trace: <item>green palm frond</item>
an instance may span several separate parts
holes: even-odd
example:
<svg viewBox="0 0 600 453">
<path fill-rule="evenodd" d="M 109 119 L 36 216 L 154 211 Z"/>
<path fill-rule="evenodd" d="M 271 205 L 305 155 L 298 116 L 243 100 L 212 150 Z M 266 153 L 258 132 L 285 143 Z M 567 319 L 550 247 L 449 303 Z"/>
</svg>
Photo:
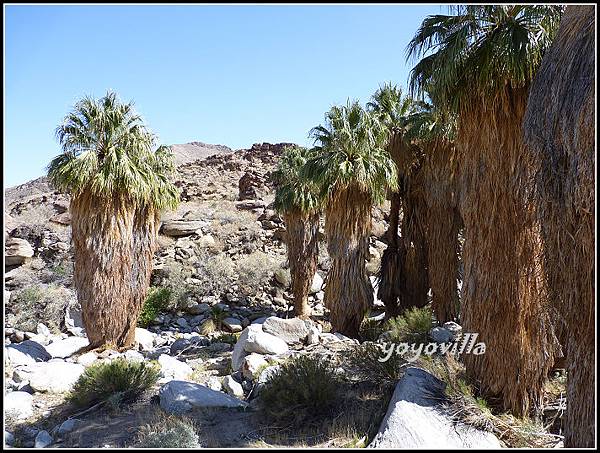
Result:
<svg viewBox="0 0 600 453">
<path fill-rule="evenodd" d="M 407 47 L 407 59 L 420 59 L 412 69 L 409 81 L 410 91 L 423 96 L 427 90 L 442 104 L 455 111 L 467 106 L 473 94 L 491 100 L 507 84 L 515 88 L 527 86 L 539 64 L 555 33 L 563 10 L 562 6 L 520 5 L 460 5 L 451 8 L 451 15 L 433 15 L 426 18 Z"/>
<path fill-rule="evenodd" d="M 314 152 L 303 147 L 297 146 L 287 146 L 279 162 L 277 170 L 274 172 L 273 177 L 277 187 L 274 204 L 276 210 L 282 213 L 293 211 L 298 211 L 304 213 L 311 213 L 319 210 L 323 201 L 317 189 L 312 182 L 301 177 L 301 171 L 304 165 Z"/>
<path fill-rule="evenodd" d="M 385 147 L 388 135 L 388 131 L 384 124 L 354 101 L 349 101 L 343 106 L 333 106 L 325 116 L 325 124 L 314 128 L 309 132 L 315 141 L 314 154 L 301 169 L 301 177 L 311 181 L 319 190 L 322 197 L 327 198 L 337 191 L 353 186 L 357 187 L 372 198 L 375 203 L 381 203 L 384 199 L 388 188 L 397 189 L 397 168 Z"/>
<path fill-rule="evenodd" d="M 114 92 L 108 92 L 104 97 L 98 100 L 86 96 L 79 101 L 56 129 L 56 137 L 62 147 L 63 152 L 51 161 L 47 169 L 50 182 L 58 189 L 76 196 L 87 190 L 99 197 L 126 196 L 139 203 L 159 209 L 175 207 L 179 200 L 179 191 L 169 179 L 174 170 L 173 155 L 168 147 L 162 146 L 153 152 L 156 138 L 144 125 L 141 116 L 135 113 L 132 103 L 121 103 Z"/>
</svg>

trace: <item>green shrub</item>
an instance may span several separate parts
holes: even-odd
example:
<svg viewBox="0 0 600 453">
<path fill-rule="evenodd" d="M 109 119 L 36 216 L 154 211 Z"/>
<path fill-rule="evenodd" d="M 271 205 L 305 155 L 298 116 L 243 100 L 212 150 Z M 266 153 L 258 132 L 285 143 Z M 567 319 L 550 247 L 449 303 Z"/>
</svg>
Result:
<svg viewBox="0 0 600 453">
<path fill-rule="evenodd" d="M 172 297 L 172 292 L 170 288 L 166 287 L 162 287 L 160 288 L 152 288 L 149 293 L 143 306 L 138 319 L 138 325 L 142 327 L 146 327 L 151 324 L 154 319 L 160 314 L 160 312 L 168 308 Z"/>
<path fill-rule="evenodd" d="M 144 391 L 156 383 L 160 375 L 160 369 L 156 364 L 139 361 L 129 361 L 123 358 L 118 358 L 109 362 L 93 364 L 87 368 L 74 385 L 68 398 L 75 405 L 81 407 L 87 407 L 97 403 L 106 402 L 116 405 L 133 401 L 139 397 Z"/>
<path fill-rule="evenodd" d="M 279 369 L 268 379 L 260 393 L 263 412 L 267 418 L 276 420 L 296 427 L 331 415 L 339 396 L 338 392 L 340 387 L 341 381 L 329 363 L 317 357 L 301 355 L 281 365 Z"/>
<path fill-rule="evenodd" d="M 376 341 L 383 332 L 384 331 L 384 327 L 382 322 L 371 318 L 364 318 L 361 324 L 359 332 L 359 336 L 361 341 Z"/>
<path fill-rule="evenodd" d="M 139 448 L 201 448 L 199 438 L 193 425 L 190 421 L 173 416 L 167 416 L 159 419 L 154 423 L 142 426 L 138 434 L 137 441 L 134 447 Z"/>
<path fill-rule="evenodd" d="M 402 368 L 407 362 L 402 356 L 394 351 L 391 355 L 387 354 L 382 344 L 371 342 L 365 342 L 356 346 L 344 355 L 346 363 L 351 367 L 353 376 L 363 380 L 368 380 L 378 385 L 382 385 L 394 383 L 402 376 Z M 381 361 L 389 356 L 388 360 Z"/>
<path fill-rule="evenodd" d="M 428 334 L 433 326 L 432 312 L 430 306 L 420 308 L 414 307 L 405 311 L 402 315 L 388 320 L 387 325 L 389 340 L 393 342 L 428 343 Z"/>
</svg>

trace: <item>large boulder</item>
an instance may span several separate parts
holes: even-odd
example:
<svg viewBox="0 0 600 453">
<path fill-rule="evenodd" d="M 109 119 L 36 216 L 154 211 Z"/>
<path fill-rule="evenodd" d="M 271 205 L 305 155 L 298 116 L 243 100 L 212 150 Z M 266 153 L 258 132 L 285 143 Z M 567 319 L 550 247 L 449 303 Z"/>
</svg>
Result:
<svg viewBox="0 0 600 453">
<path fill-rule="evenodd" d="M 297 318 L 285 319 L 273 316 L 271 316 L 265 320 L 262 326 L 263 331 L 279 338 L 290 344 L 304 342 L 310 331 L 312 324 L 310 321 L 304 320 Z"/>
<path fill-rule="evenodd" d="M 139 346 L 142 351 L 148 351 L 152 350 L 154 346 L 154 342 L 155 334 L 154 334 L 146 329 L 135 327 L 135 341 Z"/>
<path fill-rule="evenodd" d="M 252 324 L 244 329 L 240 335 L 235 345 L 232 353 L 231 364 L 233 371 L 238 371 L 242 365 L 243 359 L 248 353 L 245 349 L 246 343 L 251 332 L 257 331 L 262 331 L 262 326 L 259 324 Z"/>
<path fill-rule="evenodd" d="M 179 380 L 172 380 L 162 387 L 159 392 L 161 408 L 169 413 L 185 413 L 195 408 L 218 407 L 232 408 L 241 407 L 246 407 L 248 404 L 236 398 L 221 392 L 213 390 L 201 384 Z"/>
<path fill-rule="evenodd" d="M 13 367 L 33 364 L 37 362 L 44 362 L 52 358 L 51 354 L 47 350 L 44 346 L 39 343 L 32 340 L 26 340 L 20 343 L 8 345 L 6 348 L 6 356 L 9 362 Z"/>
<path fill-rule="evenodd" d="M 19 379 L 28 381 L 32 389 L 39 392 L 58 393 L 68 392 L 84 371 L 84 366 L 80 364 L 72 363 L 57 360 L 53 360 L 48 362 L 44 362 L 28 365 L 18 370 Z"/>
<path fill-rule="evenodd" d="M 288 351 L 288 345 L 284 340 L 261 330 L 256 329 L 250 331 L 244 346 L 244 350 L 249 353 L 253 353 L 275 355 L 282 354 Z"/>
<path fill-rule="evenodd" d="M 53 358 L 65 358 L 69 357 L 81 349 L 89 345 L 88 339 L 84 337 L 73 336 L 67 338 L 55 341 L 46 346 L 46 350 L 51 354 Z"/>
<path fill-rule="evenodd" d="M 5 243 L 5 266 L 15 266 L 22 265 L 34 255 L 34 250 L 27 240 L 19 238 L 9 237 Z"/>
<path fill-rule="evenodd" d="M 33 398 L 31 394 L 23 391 L 15 391 L 7 393 L 5 396 L 4 405 L 5 416 L 21 420 L 28 418 L 33 415 Z"/>
<path fill-rule="evenodd" d="M 410 366 L 397 384 L 386 414 L 376 435 L 367 448 L 427 448 L 431 449 L 440 448 L 457 448 L 461 449 L 470 448 L 501 448 L 500 442 L 493 434 L 453 421 L 450 415 L 446 414 L 440 403 L 444 400 L 445 383 L 424 370 Z"/>
<path fill-rule="evenodd" d="M 173 220 L 168 220 L 164 221 L 161 227 L 160 232 L 165 235 L 173 237 L 189 236 L 199 230 L 203 227 L 207 225 L 206 221 L 202 220 L 192 220 L 177 219 Z"/>
</svg>

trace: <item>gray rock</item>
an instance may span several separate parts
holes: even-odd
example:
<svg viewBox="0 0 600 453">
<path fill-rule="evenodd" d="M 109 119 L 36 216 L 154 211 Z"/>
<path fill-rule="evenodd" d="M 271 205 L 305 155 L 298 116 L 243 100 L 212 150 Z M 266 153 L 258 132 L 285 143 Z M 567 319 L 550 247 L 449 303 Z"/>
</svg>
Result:
<svg viewBox="0 0 600 453">
<path fill-rule="evenodd" d="M 82 424 L 82 421 L 77 419 L 71 418 L 66 420 L 58 427 L 57 431 L 56 431 L 58 435 L 63 436 L 71 432 L 77 428 L 78 426 Z"/>
<path fill-rule="evenodd" d="M 168 220 L 163 223 L 160 230 L 161 233 L 168 236 L 175 237 L 188 236 L 195 233 L 198 230 L 207 225 L 206 221 L 202 220 L 189 220 L 178 219 L 174 220 Z"/>
<path fill-rule="evenodd" d="M 179 379 L 184 379 L 188 377 L 193 371 L 191 367 L 185 363 L 178 360 L 166 354 L 162 354 L 158 359 L 158 363 L 160 364 L 161 368 L 161 372 L 162 376 L 166 378 Z"/>
<path fill-rule="evenodd" d="M 44 448 L 52 444 L 53 440 L 53 439 L 47 431 L 41 431 L 36 435 L 35 439 L 34 448 Z"/>
<path fill-rule="evenodd" d="M 144 357 L 140 352 L 132 350 L 127 350 L 123 355 L 123 356 L 126 360 L 133 361 L 141 362 L 144 361 Z"/>
<path fill-rule="evenodd" d="M 453 337 L 453 333 L 442 327 L 435 327 L 430 330 L 429 335 L 435 342 L 440 343 L 446 343 L 451 341 Z"/>
<path fill-rule="evenodd" d="M 309 345 L 318 344 L 319 342 L 320 333 L 318 329 L 312 325 L 306 339 L 306 344 Z"/>
<path fill-rule="evenodd" d="M 187 310 L 190 314 L 194 315 L 198 315 L 203 314 L 209 310 L 210 310 L 210 306 L 206 303 L 202 303 L 198 304 L 195 304 L 190 306 Z"/>
<path fill-rule="evenodd" d="M 67 331 L 76 336 L 85 336 L 85 329 L 83 324 L 81 306 L 75 301 L 68 305 L 65 311 L 65 326 Z"/>
<path fill-rule="evenodd" d="M 501 448 L 500 442 L 492 433 L 486 432 L 464 425 L 455 423 L 449 415 L 445 414 L 441 406 L 443 399 L 445 384 L 434 376 L 419 368 L 409 367 L 396 386 L 386 414 L 377 434 L 367 448 L 445 448 Z"/>
<path fill-rule="evenodd" d="M 4 433 L 4 440 L 6 445 L 9 446 L 14 446 L 14 440 L 15 442 L 14 435 L 10 432 L 5 430 Z"/>
<path fill-rule="evenodd" d="M 34 364 L 34 363 L 46 361 L 52 358 L 51 354 L 46 349 L 44 346 L 32 340 L 26 340 L 19 343 L 10 345 L 6 347 L 6 355 L 9 361 L 12 366 L 18 366 Z"/>
<path fill-rule="evenodd" d="M 185 413 L 195 408 L 218 407 L 234 408 L 239 407 L 246 407 L 247 403 L 224 393 L 213 390 L 200 384 L 179 380 L 174 380 L 169 382 L 161 388 L 159 392 L 161 408 L 169 413 Z"/>
<path fill-rule="evenodd" d="M 88 346 L 89 342 L 87 338 L 74 336 L 61 340 L 55 341 L 46 346 L 46 350 L 51 354 L 53 358 L 64 358 L 69 357 L 78 351 L 82 348 Z"/>
<path fill-rule="evenodd" d="M 82 354 L 78 357 L 77 358 L 76 362 L 86 367 L 94 363 L 98 358 L 95 352 L 91 351 L 86 353 Z"/>
<path fill-rule="evenodd" d="M 38 392 L 60 393 L 69 391 L 73 385 L 84 371 L 84 366 L 79 364 L 65 362 L 58 359 L 52 359 L 51 361 L 37 363 L 23 367 L 19 371 L 22 379 L 28 380 L 32 389 Z"/>
<path fill-rule="evenodd" d="M 242 326 L 241 321 L 237 319 L 232 317 L 228 317 L 223 320 L 223 324 L 229 331 L 234 333 L 243 331 L 242 330 Z"/>
<path fill-rule="evenodd" d="M 289 344 L 300 343 L 304 342 L 310 331 L 312 324 L 310 321 L 297 318 L 285 319 L 273 316 L 266 319 L 262 326 L 263 331 L 279 338 Z"/>
<path fill-rule="evenodd" d="M 443 324 L 443 328 L 453 333 L 453 336 L 454 334 L 453 340 L 457 338 L 457 337 L 462 331 L 462 327 L 458 324 L 454 322 L 450 321 Z"/>
<path fill-rule="evenodd" d="M 231 359 L 232 371 L 238 371 L 242 364 L 243 359 L 248 353 L 245 348 L 250 332 L 262 332 L 262 326 L 259 324 L 252 324 L 244 329 L 240 335 L 234 347 Z"/>
<path fill-rule="evenodd" d="M 5 395 L 4 404 L 5 415 L 8 417 L 13 417 L 19 420 L 25 419 L 31 417 L 33 414 L 33 398 L 31 394 L 23 391 L 14 391 L 8 393 Z"/>
<path fill-rule="evenodd" d="M 222 389 L 222 384 L 220 379 L 216 376 L 210 376 L 207 381 L 206 384 L 210 389 L 217 391 L 221 391 Z"/>
<path fill-rule="evenodd" d="M 222 384 L 223 387 L 226 392 L 231 395 L 240 398 L 244 398 L 244 391 L 241 384 L 236 381 L 231 375 L 224 377 Z"/>
<path fill-rule="evenodd" d="M 182 338 L 178 339 L 171 345 L 170 350 L 170 355 L 177 355 L 183 352 L 190 354 L 199 353 L 203 348 L 203 347 L 209 344 L 209 340 L 205 338 L 198 336 L 193 336 L 188 339 Z"/>
</svg>

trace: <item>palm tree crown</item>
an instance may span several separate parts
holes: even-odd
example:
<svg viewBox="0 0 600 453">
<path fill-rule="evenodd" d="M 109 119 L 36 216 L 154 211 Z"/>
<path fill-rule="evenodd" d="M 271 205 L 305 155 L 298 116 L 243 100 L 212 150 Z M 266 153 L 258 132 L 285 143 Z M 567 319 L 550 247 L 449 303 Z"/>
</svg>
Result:
<svg viewBox="0 0 600 453">
<path fill-rule="evenodd" d="M 302 213 L 309 213 L 317 211 L 319 209 L 321 202 L 318 192 L 311 182 L 301 177 L 301 171 L 306 162 L 311 156 L 311 150 L 298 146 L 288 146 L 284 151 L 283 155 L 279 162 L 278 167 L 273 176 L 277 186 L 274 204 L 276 210 L 282 213 L 296 210 Z"/>
<path fill-rule="evenodd" d="M 373 94 L 372 99 L 366 106 L 368 111 L 375 115 L 384 126 L 391 132 L 405 132 L 407 125 L 407 119 L 410 114 L 414 112 L 414 103 L 411 97 L 405 96 L 401 88 L 389 82 L 384 84 Z"/>
<path fill-rule="evenodd" d="M 397 169 L 389 154 L 384 148 L 388 133 L 387 129 L 378 120 L 355 101 L 348 101 L 346 105 L 332 107 L 325 115 L 325 124 L 313 128 L 310 132 L 316 143 L 314 156 L 308 159 L 301 172 L 302 176 L 312 181 L 320 188 L 322 197 L 332 197 L 339 191 L 351 187 L 356 187 L 361 191 L 369 195 L 375 203 L 381 203 L 385 198 L 387 188 L 397 189 Z"/>
<path fill-rule="evenodd" d="M 157 209 L 176 207 L 179 199 L 178 190 L 168 179 L 174 168 L 173 157 L 169 147 L 161 146 L 154 152 L 152 151 L 156 138 L 143 124 L 141 116 L 135 113 L 132 103 L 121 104 L 114 92 L 108 92 L 103 98 L 96 100 L 90 97 L 86 97 L 79 101 L 56 130 L 56 136 L 64 151 L 52 160 L 48 167 L 48 175 L 52 184 L 57 188 L 75 196 L 88 191 L 97 196 L 112 196 L 116 194 L 128 197 L 141 205 L 150 206 Z"/>
<path fill-rule="evenodd" d="M 441 103 L 456 111 L 469 107 L 469 98 L 474 94 L 492 100 L 506 84 L 513 88 L 524 87 L 532 80 L 533 75 L 553 37 L 563 10 L 562 6 L 502 5 L 459 5 L 450 8 L 454 15 L 432 15 L 427 17 L 407 47 L 407 57 L 422 58 L 412 70 L 410 76 L 410 90 L 422 94 L 424 89 L 431 89 Z"/>
</svg>

